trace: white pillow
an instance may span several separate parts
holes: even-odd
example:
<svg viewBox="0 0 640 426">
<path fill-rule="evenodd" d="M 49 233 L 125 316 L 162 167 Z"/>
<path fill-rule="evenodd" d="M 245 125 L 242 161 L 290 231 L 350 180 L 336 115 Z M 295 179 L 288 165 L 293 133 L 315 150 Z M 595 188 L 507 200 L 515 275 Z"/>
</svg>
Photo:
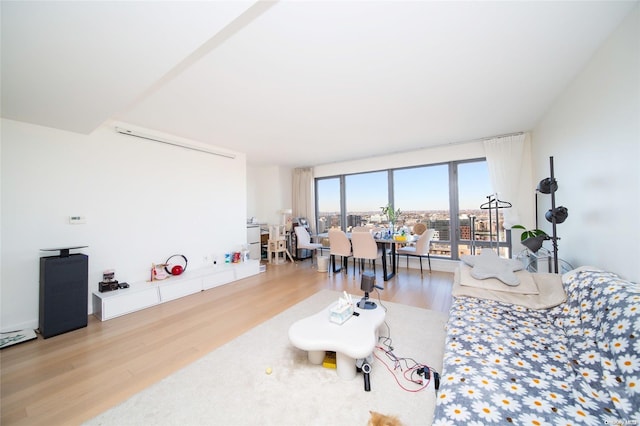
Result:
<svg viewBox="0 0 640 426">
<path fill-rule="evenodd" d="M 474 278 L 478 279 L 497 278 L 507 285 L 515 286 L 521 284 L 518 278 L 513 272 L 523 269 L 524 265 L 520 262 L 516 260 L 500 258 L 493 250 L 488 249 L 482 251 L 480 255 L 476 256 L 468 255 L 461 256 L 462 261 L 468 265 L 473 267 L 471 274 Z"/>
<path fill-rule="evenodd" d="M 464 263 L 461 263 L 458 268 L 459 272 L 458 276 L 460 285 L 470 287 L 512 293 L 537 295 L 539 294 L 539 290 L 530 272 L 526 271 L 519 271 L 515 273 L 520 283 L 518 286 L 510 286 L 495 278 L 489 278 L 480 280 L 476 279 L 472 276 L 472 268 Z"/>
</svg>

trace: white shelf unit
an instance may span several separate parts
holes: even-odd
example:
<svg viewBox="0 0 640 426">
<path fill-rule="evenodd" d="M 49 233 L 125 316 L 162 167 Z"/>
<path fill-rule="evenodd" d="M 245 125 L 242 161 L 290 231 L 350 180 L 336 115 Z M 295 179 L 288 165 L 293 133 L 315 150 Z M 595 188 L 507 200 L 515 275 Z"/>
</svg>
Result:
<svg viewBox="0 0 640 426">
<path fill-rule="evenodd" d="M 179 276 L 171 277 L 165 280 L 150 282 L 142 282 L 130 283 L 130 288 L 101 293 L 95 290 L 92 297 L 93 313 L 101 322 L 192 294 L 236 281 L 253 275 L 257 275 L 260 271 L 260 260 L 250 260 L 242 263 L 207 267 L 194 271 L 188 271 Z"/>
</svg>

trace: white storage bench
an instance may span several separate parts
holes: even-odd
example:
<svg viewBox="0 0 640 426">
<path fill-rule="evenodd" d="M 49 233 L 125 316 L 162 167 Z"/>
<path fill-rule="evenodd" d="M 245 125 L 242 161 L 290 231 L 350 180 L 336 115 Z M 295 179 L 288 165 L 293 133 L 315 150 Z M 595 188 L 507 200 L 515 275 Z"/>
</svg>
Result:
<svg viewBox="0 0 640 426">
<path fill-rule="evenodd" d="M 94 291 L 92 296 L 93 314 L 102 321 L 107 320 L 192 294 L 242 279 L 253 275 L 257 275 L 260 271 L 260 260 L 250 260 L 236 264 L 229 264 L 208 267 L 193 271 L 187 271 L 179 276 L 173 276 L 165 280 L 150 282 L 139 282 L 131 283 L 129 288 L 106 292 Z"/>
</svg>

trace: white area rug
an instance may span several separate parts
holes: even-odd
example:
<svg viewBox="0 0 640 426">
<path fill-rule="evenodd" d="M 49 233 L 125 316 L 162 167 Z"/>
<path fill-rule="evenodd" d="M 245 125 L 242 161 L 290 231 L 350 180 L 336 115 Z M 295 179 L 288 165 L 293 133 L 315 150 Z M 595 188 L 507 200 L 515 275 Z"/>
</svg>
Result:
<svg viewBox="0 0 640 426">
<path fill-rule="evenodd" d="M 84 424 L 89 425 L 195 425 L 367 425 L 370 410 L 398 416 L 405 426 L 431 424 L 435 402 L 435 394 L 432 381 L 428 388 L 418 392 L 409 392 L 401 388 L 394 377 L 378 359 L 374 358 L 371 375 L 371 391 L 365 393 L 362 374 L 358 374 L 354 380 L 346 381 L 337 377 L 335 370 L 309 364 L 306 353 L 292 346 L 288 339 L 288 328 L 293 322 L 317 312 L 339 298 L 340 293 L 323 290 L 217 349 L 195 362 Z M 395 356 L 408 357 L 441 371 L 444 345 L 446 314 L 393 303 L 382 302 L 387 309 L 386 321 L 390 329 Z M 381 336 L 389 334 L 384 324 L 380 330 Z M 273 372 L 269 376 L 265 371 L 269 366 Z M 402 380 L 402 372 L 396 375 Z M 413 389 L 419 387 L 410 383 Z"/>
</svg>

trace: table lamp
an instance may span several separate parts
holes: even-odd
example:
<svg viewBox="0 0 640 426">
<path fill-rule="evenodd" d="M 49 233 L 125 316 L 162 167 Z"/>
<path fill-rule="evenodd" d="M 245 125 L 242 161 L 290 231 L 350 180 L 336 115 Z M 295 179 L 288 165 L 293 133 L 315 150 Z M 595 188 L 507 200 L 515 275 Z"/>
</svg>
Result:
<svg viewBox="0 0 640 426">
<path fill-rule="evenodd" d="M 375 284 L 375 275 L 371 273 L 363 273 L 361 277 L 361 290 L 364 291 L 364 296 L 357 304 L 358 308 L 367 310 L 370 309 L 374 309 L 377 307 L 376 303 L 369 300 L 369 292 L 373 291 Z"/>
</svg>

